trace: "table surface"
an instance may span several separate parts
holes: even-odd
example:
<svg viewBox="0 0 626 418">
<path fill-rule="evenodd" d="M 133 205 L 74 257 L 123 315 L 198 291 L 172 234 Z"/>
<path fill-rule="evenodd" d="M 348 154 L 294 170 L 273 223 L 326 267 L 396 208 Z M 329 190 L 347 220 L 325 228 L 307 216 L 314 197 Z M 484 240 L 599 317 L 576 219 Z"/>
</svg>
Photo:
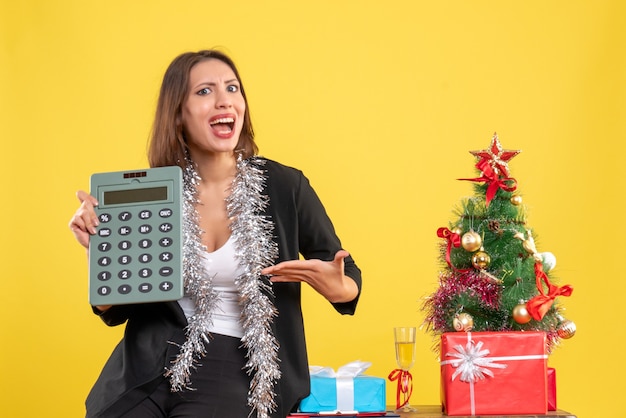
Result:
<svg viewBox="0 0 626 418">
<path fill-rule="evenodd" d="M 440 405 L 417 405 L 413 407 L 417 409 L 417 412 L 399 413 L 402 418 L 436 418 L 447 417 L 449 416 L 442 413 Z M 568 412 L 560 410 L 555 411 L 550 411 L 545 415 L 494 415 L 472 416 L 471 418 L 478 418 L 482 417 L 487 418 L 528 418 L 551 417 L 572 418 L 576 418 L 576 416 Z M 388 407 L 391 412 L 394 407 Z M 464 416 L 456 418 L 470 418 Z"/>
</svg>

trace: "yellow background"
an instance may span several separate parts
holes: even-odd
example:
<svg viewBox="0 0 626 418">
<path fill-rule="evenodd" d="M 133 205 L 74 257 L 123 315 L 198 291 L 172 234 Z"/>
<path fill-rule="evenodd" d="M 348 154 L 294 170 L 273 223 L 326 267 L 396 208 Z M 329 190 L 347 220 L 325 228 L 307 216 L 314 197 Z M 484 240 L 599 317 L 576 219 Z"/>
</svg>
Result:
<svg viewBox="0 0 626 418">
<path fill-rule="evenodd" d="M 552 251 L 558 259 L 554 277 L 575 287 L 572 297 L 560 300 L 579 331 L 552 354 L 549 364 L 557 369 L 559 407 L 586 418 L 623 414 L 624 343 L 624 218 L 626 67 L 624 18 L 626 11 L 623 1 L 311 1 L 167 1 L 1 0 L 0 5 L 0 121 L 2 190 L 0 212 L 1 415 L 9 417 L 83 417 L 83 400 L 123 329 L 108 329 L 91 313 L 87 303 L 86 258 L 66 226 L 77 205 L 73 192 L 87 188 L 90 173 L 144 167 L 146 143 L 161 76 L 172 58 L 183 51 L 219 47 L 232 55 L 239 66 L 248 94 L 261 154 L 304 170 L 325 203 L 342 239 L 364 272 L 363 296 L 355 317 L 341 317 L 309 289 L 304 302 L 311 364 L 337 367 L 357 358 L 374 363 L 367 373 L 384 377 L 395 367 L 392 326 L 422 324 L 421 299 L 437 288 L 437 227 L 446 226 L 458 201 L 472 193 L 472 184 L 454 179 L 475 175 L 470 150 L 485 149 L 496 130 L 504 147 L 524 150 L 509 164 L 529 212 L 529 223 L 538 237 L 539 251 Z M 439 377 L 430 334 L 419 332 L 413 403 L 437 404 Z M 388 382 L 387 401 L 393 403 L 396 388 Z"/>
</svg>

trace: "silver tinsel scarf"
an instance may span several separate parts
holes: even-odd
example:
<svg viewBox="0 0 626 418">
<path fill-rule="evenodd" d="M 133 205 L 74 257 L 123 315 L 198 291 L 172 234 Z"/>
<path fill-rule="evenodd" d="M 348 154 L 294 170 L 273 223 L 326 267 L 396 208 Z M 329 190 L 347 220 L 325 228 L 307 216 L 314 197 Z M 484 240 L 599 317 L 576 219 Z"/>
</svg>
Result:
<svg viewBox="0 0 626 418">
<path fill-rule="evenodd" d="M 252 407 L 251 416 L 256 411 L 258 418 L 266 418 L 276 409 L 274 385 L 280 377 L 278 351 L 279 345 L 271 329 L 272 322 L 277 313 L 269 296 L 272 292 L 270 283 L 261 277 L 261 270 L 274 263 L 278 253 L 277 245 L 272 239 L 274 224 L 261 214 L 269 202 L 267 196 L 263 195 L 265 177 L 261 166 L 265 161 L 257 158 L 247 159 L 237 159 L 237 172 L 230 195 L 226 201 L 237 258 L 243 272 L 235 280 L 241 300 L 244 335 L 241 340 L 247 351 L 246 369 L 251 378 L 247 404 Z M 188 161 L 184 174 L 183 269 L 186 294 L 190 295 L 195 302 L 196 310 L 186 329 L 187 340 L 181 345 L 179 354 L 164 375 L 169 378 L 172 392 L 191 388 L 191 374 L 198 364 L 198 360 L 206 354 L 206 344 L 210 344 L 209 331 L 213 311 L 219 297 L 212 284 L 212 279 L 201 266 L 200 254 L 206 250 L 201 240 L 202 231 L 198 222 L 199 218 L 195 207 L 198 202 L 197 187 L 200 179 L 193 162 Z"/>
</svg>

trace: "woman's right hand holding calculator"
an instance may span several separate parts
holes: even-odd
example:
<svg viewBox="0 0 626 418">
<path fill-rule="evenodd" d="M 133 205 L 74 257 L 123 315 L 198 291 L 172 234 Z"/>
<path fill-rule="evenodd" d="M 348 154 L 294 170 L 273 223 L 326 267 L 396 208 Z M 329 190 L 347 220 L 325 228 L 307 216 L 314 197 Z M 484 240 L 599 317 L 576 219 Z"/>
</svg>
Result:
<svg viewBox="0 0 626 418">
<path fill-rule="evenodd" d="M 92 196 L 85 191 L 79 190 L 77 193 L 77 197 L 81 203 L 80 206 L 70 221 L 69 226 L 78 242 L 84 247 L 88 249 L 89 247 L 90 235 L 95 234 L 96 232 L 96 228 L 99 224 L 98 218 L 95 212 L 94 207 L 98 205 L 98 201 Z"/>
<path fill-rule="evenodd" d="M 71 219 L 69 225 L 70 228 L 78 242 L 87 249 L 89 248 L 90 235 L 95 234 L 99 222 L 96 214 L 94 208 L 98 203 L 96 199 L 84 191 L 80 190 L 77 193 L 77 197 L 81 203 L 79 208 Z M 95 307 L 102 312 L 108 310 L 111 306 L 102 305 Z"/>
</svg>

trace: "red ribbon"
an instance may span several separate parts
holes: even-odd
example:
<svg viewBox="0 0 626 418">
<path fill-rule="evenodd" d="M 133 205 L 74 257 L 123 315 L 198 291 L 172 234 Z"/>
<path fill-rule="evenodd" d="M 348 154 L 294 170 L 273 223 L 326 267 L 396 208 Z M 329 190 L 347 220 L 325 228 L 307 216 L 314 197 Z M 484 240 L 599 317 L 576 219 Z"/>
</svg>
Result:
<svg viewBox="0 0 626 418">
<path fill-rule="evenodd" d="M 413 387 L 412 382 L 412 376 L 410 372 L 406 370 L 398 369 L 394 369 L 389 375 L 388 377 L 390 381 L 398 381 L 397 385 L 396 402 L 396 409 L 400 409 L 409 403 L 410 396 L 411 396 Z"/>
<path fill-rule="evenodd" d="M 473 178 L 463 178 L 458 180 L 463 180 L 488 183 L 486 194 L 486 206 L 488 207 L 492 199 L 494 198 L 497 191 L 499 189 L 509 192 L 515 191 L 517 186 L 515 178 L 506 177 L 500 178 L 498 174 L 493 169 L 487 160 L 481 160 L 475 166 L 483 173 L 483 177 Z M 507 184 L 510 180 L 514 183 L 511 185 Z"/>
<path fill-rule="evenodd" d="M 437 230 L 437 235 L 438 237 L 446 239 L 447 241 L 446 259 L 447 263 L 450 267 L 453 267 L 451 263 L 451 249 L 453 245 L 457 249 L 461 244 L 461 238 L 459 234 L 453 232 L 449 229 L 445 227 L 442 227 Z"/>
<path fill-rule="evenodd" d="M 437 230 L 437 237 L 443 238 L 447 240 L 446 261 L 450 268 L 458 272 L 462 273 L 469 272 L 471 269 L 458 269 L 452 265 L 451 260 L 451 248 L 453 247 L 458 248 L 461 244 L 461 236 L 445 227 L 442 227 Z"/>
<path fill-rule="evenodd" d="M 537 288 L 540 294 L 529 300 L 526 304 L 526 308 L 532 318 L 538 321 L 542 320 L 545 315 L 553 304 L 556 297 L 559 296 L 570 296 L 573 291 L 573 287 L 569 285 L 565 285 L 560 287 L 550 283 L 546 274 L 543 270 L 541 261 L 537 261 L 535 264 L 535 271 Z M 547 295 L 544 291 L 542 280 L 546 285 L 548 290 Z"/>
</svg>

